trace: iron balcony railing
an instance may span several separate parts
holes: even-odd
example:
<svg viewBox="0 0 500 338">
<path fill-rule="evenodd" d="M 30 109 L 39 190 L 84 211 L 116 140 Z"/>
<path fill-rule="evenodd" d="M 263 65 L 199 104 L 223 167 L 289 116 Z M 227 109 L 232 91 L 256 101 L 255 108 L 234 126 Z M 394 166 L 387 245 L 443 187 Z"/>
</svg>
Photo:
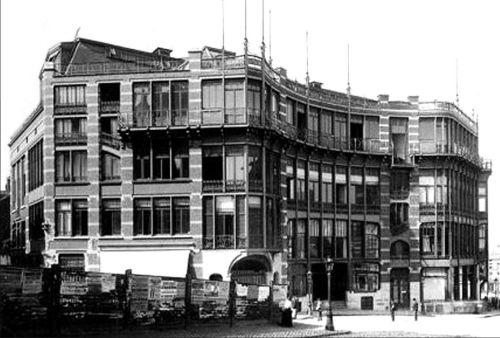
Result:
<svg viewBox="0 0 500 338">
<path fill-rule="evenodd" d="M 120 101 L 118 100 L 114 101 L 100 101 L 99 104 L 99 111 L 101 114 L 112 113 L 118 113 L 120 110 Z"/>
<path fill-rule="evenodd" d="M 68 133 L 56 133 L 55 136 L 55 141 L 56 145 L 71 145 L 86 144 L 87 140 L 87 134 L 83 132 L 72 132 Z"/>
<path fill-rule="evenodd" d="M 57 115 L 63 115 L 82 114 L 86 114 L 87 110 L 87 107 L 85 103 L 79 104 L 63 104 L 57 103 L 54 107 L 54 114 Z"/>
<path fill-rule="evenodd" d="M 55 63 L 56 76 L 80 76 L 91 75 L 114 74 L 140 73 L 159 72 L 166 72 L 170 71 L 181 70 L 186 61 L 184 60 L 169 60 L 155 59 L 145 60 L 136 59 L 138 60 L 124 61 L 93 62 L 85 63 L 72 63 L 68 65 L 63 65 L 60 63 Z"/>
<path fill-rule="evenodd" d="M 115 135 L 104 132 L 101 132 L 100 136 L 102 145 L 103 144 L 109 146 L 116 149 L 119 149 L 121 145 L 121 142 L 119 137 Z"/>
<path fill-rule="evenodd" d="M 431 101 L 429 102 L 419 102 L 419 111 L 423 112 L 446 111 L 451 113 L 458 118 L 461 122 L 470 127 L 473 131 L 477 132 L 477 122 L 470 117 L 466 114 L 458 107 L 454 103 L 439 101 Z"/>
<path fill-rule="evenodd" d="M 126 126 L 139 128 L 144 127 L 144 128 L 151 127 L 181 126 L 188 125 L 188 109 L 180 108 L 179 109 L 167 110 L 166 109 L 160 110 L 138 110 L 134 111 L 131 120 L 126 116 L 121 116 L 120 118 L 122 127 Z"/>
<path fill-rule="evenodd" d="M 405 199 L 409 197 L 409 189 L 402 189 L 398 190 L 391 190 L 390 193 L 390 198 L 393 199 Z"/>
</svg>

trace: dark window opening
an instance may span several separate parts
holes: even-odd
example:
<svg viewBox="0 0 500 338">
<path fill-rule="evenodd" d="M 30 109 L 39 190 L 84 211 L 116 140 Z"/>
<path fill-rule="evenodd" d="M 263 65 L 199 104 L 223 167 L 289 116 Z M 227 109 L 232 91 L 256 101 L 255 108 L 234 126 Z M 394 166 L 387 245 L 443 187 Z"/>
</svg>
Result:
<svg viewBox="0 0 500 338">
<path fill-rule="evenodd" d="M 390 227 L 392 235 L 396 236 L 408 230 L 409 226 L 409 214 L 408 216 L 409 209 L 409 205 L 405 203 L 392 203 L 390 206 Z"/>
<path fill-rule="evenodd" d="M 351 120 L 350 131 L 351 145 L 351 149 L 356 150 L 363 150 L 363 126 L 362 117 L 351 116 Z"/>
<path fill-rule="evenodd" d="M 114 199 L 112 200 L 104 200 L 102 203 L 101 233 L 102 236 L 117 235 L 121 235 L 121 208 L 119 199 Z"/>
<path fill-rule="evenodd" d="M 103 83 L 99 85 L 99 109 L 100 113 L 114 113 L 119 112 L 120 106 L 120 83 Z"/>
<path fill-rule="evenodd" d="M 390 192 L 390 197 L 396 199 L 404 199 L 408 198 L 409 194 L 409 171 L 391 171 Z"/>
</svg>

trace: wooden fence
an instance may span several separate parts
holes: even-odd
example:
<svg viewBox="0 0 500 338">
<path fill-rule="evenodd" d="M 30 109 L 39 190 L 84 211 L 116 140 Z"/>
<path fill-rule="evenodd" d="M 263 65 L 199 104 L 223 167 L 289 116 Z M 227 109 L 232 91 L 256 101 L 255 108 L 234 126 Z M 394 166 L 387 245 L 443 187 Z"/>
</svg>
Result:
<svg viewBox="0 0 500 338">
<path fill-rule="evenodd" d="M 34 336 L 57 335 L 62 332 L 72 332 L 76 330 L 118 330 L 128 328 L 149 326 L 162 329 L 187 327 L 202 324 L 235 325 L 238 321 L 263 319 L 275 322 L 280 321 L 280 309 L 286 299 L 287 289 L 286 285 L 252 285 L 240 284 L 234 281 L 216 281 L 192 278 L 189 274 L 184 278 L 177 278 L 160 276 L 138 275 L 129 270 L 121 274 L 87 272 L 61 268 L 55 265 L 50 268 L 36 268 L 0 267 L 0 323 L 3 335 L 25 335 Z"/>
</svg>

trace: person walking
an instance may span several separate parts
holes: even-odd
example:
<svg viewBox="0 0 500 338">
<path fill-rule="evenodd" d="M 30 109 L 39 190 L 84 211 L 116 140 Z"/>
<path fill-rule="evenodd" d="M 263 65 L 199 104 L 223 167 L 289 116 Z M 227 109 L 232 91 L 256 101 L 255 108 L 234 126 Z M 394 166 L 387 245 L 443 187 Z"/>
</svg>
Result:
<svg viewBox="0 0 500 338">
<path fill-rule="evenodd" d="M 296 296 L 293 296 L 291 301 L 292 305 L 292 317 L 293 319 L 297 319 L 298 301 Z"/>
<path fill-rule="evenodd" d="M 391 298 L 390 303 L 390 312 L 392 321 L 395 321 L 395 317 L 396 305 L 395 303 Z"/>
<path fill-rule="evenodd" d="M 415 298 L 413 298 L 412 309 L 414 312 L 414 320 L 417 321 L 418 319 L 418 309 L 419 305 Z"/>
<path fill-rule="evenodd" d="M 318 321 L 321 321 L 322 319 L 322 303 L 320 298 L 318 298 L 316 302 L 315 310 L 318 311 Z"/>
</svg>

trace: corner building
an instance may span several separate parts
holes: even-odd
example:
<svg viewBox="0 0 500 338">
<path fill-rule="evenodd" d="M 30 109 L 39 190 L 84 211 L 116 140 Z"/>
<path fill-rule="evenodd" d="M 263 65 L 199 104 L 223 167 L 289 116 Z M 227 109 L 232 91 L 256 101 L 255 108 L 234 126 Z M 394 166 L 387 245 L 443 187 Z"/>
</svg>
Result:
<svg viewBox="0 0 500 338">
<path fill-rule="evenodd" d="M 375 100 L 324 89 L 319 82 L 301 84 L 288 79 L 284 68 L 272 68 L 262 57 L 237 54 L 209 47 L 189 52 L 188 58 L 172 58 L 170 49 L 158 48 L 151 53 L 80 38 L 51 47 L 41 70 L 41 103 L 11 139 L 12 189 L 11 236 L 28 264 L 53 264 L 91 271 L 122 272 L 129 268 L 138 273 L 185 277 L 187 272 L 197 277 L 253 283 L 288 283 L 291 294 L 302 298 L 304 305 L 311 299 L 327 299 L 326 257 L 334 258 L 332 298 L 338 308 L 385 309 L 391 297 L 403 307 L 408 307 L 412 298 L 441 301 L 478 299 L 480 287 L 487 278 L 487 181 L 492 165 L 478 156 L 477 124 L 451 102 L 420 102 L 416 96 L 397 102 L 382 94 Z"/>
</svg>

